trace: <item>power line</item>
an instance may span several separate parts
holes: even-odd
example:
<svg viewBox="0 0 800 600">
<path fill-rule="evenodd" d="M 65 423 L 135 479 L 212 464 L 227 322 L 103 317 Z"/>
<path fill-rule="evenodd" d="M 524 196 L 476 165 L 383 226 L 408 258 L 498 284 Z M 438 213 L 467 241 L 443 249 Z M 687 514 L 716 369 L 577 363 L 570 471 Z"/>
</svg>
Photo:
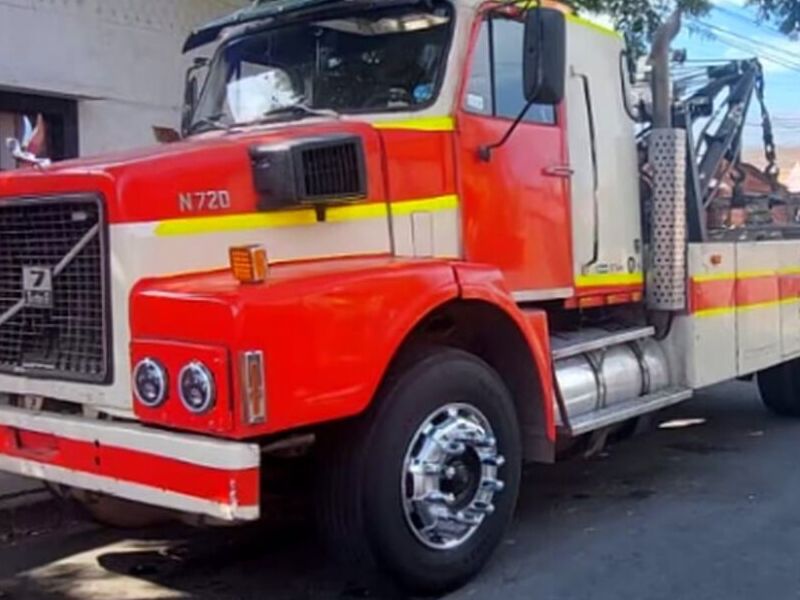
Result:
<svg viewBox="0 0 800 600">
<path fill-rule="evenodd" d="M 721 43 L 730 47 L 758 57 L 793 71 L 800 72 L 800 55 L 795 55 L 780 49 L 770 50 L 768 45 L 744 36 L 736 34 L 730 31 L 704 22 L 697 19 L 691 19 L 693 26 L 700 29 Z"/>
<path fill-rule="evenodd" d="M 698 19 L 691 19 L 694 21 L 713 31 L 756 45 L 758 47 L 766 48 L 771 51 L 778 54 L 791 61 L 797 61 L 800 66 L 800 55 L 780 47 L 737 33 L 725 28 L 702 21 Z"/>
<path fill-rule="evenodd" d="M 748 24 L 781 36 L 786 36 L 781 31 L 776 28 L 765 25 L 763 22 L 756 20 L 737 11 L 728 7 L 725 7 L 715 2 L 712 3 L 714 11 L 718 11 L 726 15 L 737 19 Z"/>
</svg>

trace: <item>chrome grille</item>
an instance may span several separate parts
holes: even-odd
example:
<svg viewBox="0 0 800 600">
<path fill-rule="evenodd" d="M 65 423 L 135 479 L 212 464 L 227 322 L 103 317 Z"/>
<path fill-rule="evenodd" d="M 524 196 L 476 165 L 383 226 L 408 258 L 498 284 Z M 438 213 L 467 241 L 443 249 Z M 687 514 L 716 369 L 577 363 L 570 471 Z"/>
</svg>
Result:
<svg viewBox="0 0 800 600">
<path fill-rule="evenodd" d="M 0 200 L 0 372 L 99 383 L 107 382 L 110 377 L 105 232 L 102 202 L 97 197 L 84 195 L 42 199 L 22 199 Z"/>
</svg>

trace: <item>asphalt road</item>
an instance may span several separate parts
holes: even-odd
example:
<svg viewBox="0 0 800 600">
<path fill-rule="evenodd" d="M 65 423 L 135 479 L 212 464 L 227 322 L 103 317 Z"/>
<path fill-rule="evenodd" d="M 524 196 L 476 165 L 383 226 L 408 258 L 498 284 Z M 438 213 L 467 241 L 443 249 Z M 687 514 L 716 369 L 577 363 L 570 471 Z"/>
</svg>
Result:
<svg viewBox="0 0 800 600">
<path fill-rule="evenodd" d="M 557 600 L 800 599 L 800 423 L 777 419 L 764 412 L 752 385 L 738 383 L 718 387 L 659 417 L 667 422 L 659 429 L 612 446 L 592 459 L 577 457 L 551 467 L 535 467 L 526 473 L 521 504 L 511 531 L 495 559 L 474 582 L 447 600 L 482 598 Z M 322 600 L 345 598 L 377 598 L 381 595 L 346 581 L 323 554 L 311 527 L 294 526 L 282 531 L 259 529 L 215 531 L 164 530 L 135 537 L 94 527 L 52 507 L 38 507 L 0 520 L 0 596 L 3 600 L 74 599 L 140 600 L 155 598 Z"/>
</svg>

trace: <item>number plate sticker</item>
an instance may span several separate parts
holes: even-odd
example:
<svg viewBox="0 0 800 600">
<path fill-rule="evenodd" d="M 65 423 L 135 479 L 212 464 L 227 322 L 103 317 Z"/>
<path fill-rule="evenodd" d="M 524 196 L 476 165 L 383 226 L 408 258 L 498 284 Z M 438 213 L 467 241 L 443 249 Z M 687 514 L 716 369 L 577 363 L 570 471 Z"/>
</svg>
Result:
<svg viewBox="0 0 800 600">
<path fill-rule="evenodd" d="M 23 269 L 23 296 L 26 306 L 37 308 L 43 308 L 47 309 L 53 307 L 53 278 L 52 269 L 48 267 L 33 267 L 25 266 Z"/>
</svg>

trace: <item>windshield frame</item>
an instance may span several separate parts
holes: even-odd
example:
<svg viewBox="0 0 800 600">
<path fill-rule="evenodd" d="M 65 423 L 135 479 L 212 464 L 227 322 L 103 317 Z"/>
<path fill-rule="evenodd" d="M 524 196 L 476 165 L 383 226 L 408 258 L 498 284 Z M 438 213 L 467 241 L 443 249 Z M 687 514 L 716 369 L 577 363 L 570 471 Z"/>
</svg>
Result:
<svg viewBox="0 0 800 600">
<path fill-rule="evenodd" d="M 260 22 L 241 26 L 241 30 L 225 38 L 214 51 L 198 93 L 191 115 L 188 136 L 206 133 L 208 129 L 194 130 L 202 121 L 197 119 L 197 111 L 208 88 L 214 68 L 222 58 L 229 46 L 249 37 L 260 35 L 271 30 L 277 30 L 320 20 L 354 17 L 366 11 L 394 10 L 406 7 L 411 8 L 421 3 L 417 1 L 409 0 L 407 4 L 397 4 L 390 7 L 374 9 L 368 6 L 341 8 L 334 10 L 321 10 L 313 14 L 305 13 L 299 16 L 289 15 L 283 18 L 270 17 Z M 457 21 L 459 13 L 453 0 L 438 0 L 438 3 L 446 6 L 448 10 L 447 38 L 444 44 L 439 69 L 430 98 L 423 103 L 404 106 L 390 106 L 379 108 L 373 107 L 336 110 L 342 116 L 381 115 L 403 113 L 418 113 L 429 109 L 439 101 L 450 67 L 450 58 L 457 32 Z M 265 114 L 265 118 L 244 122 L 220 123 L 219 129 L 248 128 L 272 122 L 287 122 L 300 121 L 314 115 L 297 113 L 277 115 L 274 119 Z"/>
</svg>

